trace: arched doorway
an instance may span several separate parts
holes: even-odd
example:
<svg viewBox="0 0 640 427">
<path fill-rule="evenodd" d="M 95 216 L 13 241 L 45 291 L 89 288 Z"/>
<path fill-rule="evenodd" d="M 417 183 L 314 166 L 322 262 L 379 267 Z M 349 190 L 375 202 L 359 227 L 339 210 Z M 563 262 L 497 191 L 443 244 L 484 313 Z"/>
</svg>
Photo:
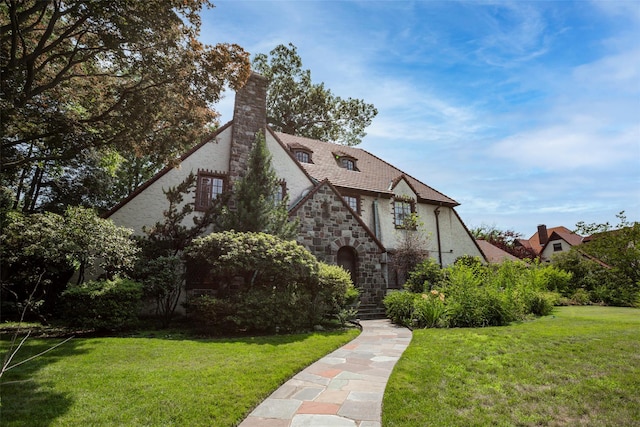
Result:
<svg viewBox="0 0 640 427">
<path fill-rule="evenodd" d="M 337 255 L 337 264 L 342 267 L 349 272 L 353 283 L 357 287 L 357 257 L 355 249 L 351 247 L 346 246 L 339 248 Z"/>
</svg>

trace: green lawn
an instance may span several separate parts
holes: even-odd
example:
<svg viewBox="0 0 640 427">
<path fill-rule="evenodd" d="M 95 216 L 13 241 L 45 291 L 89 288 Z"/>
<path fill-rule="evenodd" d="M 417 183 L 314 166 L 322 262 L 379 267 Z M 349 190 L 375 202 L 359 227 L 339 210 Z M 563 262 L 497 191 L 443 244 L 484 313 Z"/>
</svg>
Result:
<svg viewBox="0 0 640 427">
<path fill-rule="evenodd" d="M 356 337 L 359 331 L 352 329 L 347 331 L 253 338 L 204 340 L 166 337 L 160 338 L 97 338 L 75 339 L 47 354 L 6 373 L 1 384 L 0 425 L 8 426 L 233 426 L 245 417 L 250 410 L 286 380 L 312 362 Z M 59 340 L 29 339 L 25 349 L 20 351 L 18 360 L 47 348 Z M 7 340 L 0 342 L 3 350 L 7 348 Z"/>
<path fill-rule="evenodd" d="M 412 343 L 396 366 L 386 390 L 383 405 L 383 426 L 421 427 L 432 426 L 640 426 L 640 310 L 628 308 L 590 307 L 560 307 L 550 316 L 512 326 L 476 329 L 431 329 L 414 331 Z"/>
</svg>

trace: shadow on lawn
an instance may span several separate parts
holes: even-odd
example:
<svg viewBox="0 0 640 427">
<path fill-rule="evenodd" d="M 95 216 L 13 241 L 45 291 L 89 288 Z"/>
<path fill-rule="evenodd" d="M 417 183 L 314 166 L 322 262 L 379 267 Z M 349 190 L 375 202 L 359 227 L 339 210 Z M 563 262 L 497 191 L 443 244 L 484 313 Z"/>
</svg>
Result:
<svg viewBox="0 0 640 427">
<path fill-rule="evenodd" d="M 71 340 L 47 353 L 5 372 L 0 383 L 0 391 L 2 398 L 0 409 L 0 426 L 46 426 L 51 424 L 59 417 L 68 411 L 72 403 L 72 399 L 64 393 L 57 392 L 52 389 L 52 384 L 46 381 L 36 381 L 37 372 L 63 358 L 80 354 L 86 351 L 77 348 L 78 342 Z M 32 356 L 47 350 L 62 340 L 56 339 L 33 339 L 29 338 L 18 352 L 12 362 L 12 366 Z M 2 333 L 0 344 L 2 360 L 6 357 L 11 337 Z"/>
</svg>

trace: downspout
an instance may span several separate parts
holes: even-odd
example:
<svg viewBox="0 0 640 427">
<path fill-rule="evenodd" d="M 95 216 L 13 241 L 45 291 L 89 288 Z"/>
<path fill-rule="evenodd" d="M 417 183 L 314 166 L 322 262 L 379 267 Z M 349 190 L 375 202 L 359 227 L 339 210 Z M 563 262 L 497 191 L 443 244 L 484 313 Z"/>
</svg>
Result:
<svg viewBox="0 0 640 427">
<path fill-rule="evenodd" d="M 377 197 L 373 202 L 373 228 L 374 234 L 377 239 L 381 240 L 381 227 L 378 208 L 379 206 Z M 389 281 L 388 262 L 386 249 L 383 249 L 386 251 L 381 254 L 381 265 L 385 286 L 388 290 L 389 285 Z M 377 195 L 380 197 L 380 194 Z"/>
<path fill-rule="evenodd" d="M 376 198 L 373 202 L 373 213 L 374 233 L 376 238 L 380 239 L 380 234 L 381 234 L 379 218 L 378 207 L 378 201 Z"/>
<path fill-rule="evenodd" d="M 442 269 L 443 266 L 442 256 L 441 241 L 439 222 L 439 219 L 440 207 L 437 207 L 434 211 L 436 223 L 436 233 L 438 250 L 439 264 Z"/>
</svg>

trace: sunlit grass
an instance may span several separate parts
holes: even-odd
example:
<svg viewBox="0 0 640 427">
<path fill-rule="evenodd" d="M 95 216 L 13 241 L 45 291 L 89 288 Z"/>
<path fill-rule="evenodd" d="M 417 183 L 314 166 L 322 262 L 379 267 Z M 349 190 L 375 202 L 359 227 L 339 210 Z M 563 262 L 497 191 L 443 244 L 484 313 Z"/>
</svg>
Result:
<svg viewBox="0 0 640 427">
<path fill-rule="evenodd" d="M 415 330 L 412 343 L 396 366 L 386 390 L 383 405 L 383 426 L 580 426 L 640 426 L 640 310 L 628 308 L 588 307 L 561 307 L 553 315 L 506 327 Z"/>
<path fill-rule="evenodd" d="M 248 412 L 280 385 L 304 367 L 354 338 L 359 331 L 352 329 L 348 331 L 267 337 L 209 340 L 152 338 L 98 338 L 76 339 L 41 357 L 8 372 L 2 379 L 0 425 L 6 426 L 233 426 L 245 417 Z M 30 339 L 18 357 L 23 359 L 54 344 L 58 340 Z M 5 339 L 2 343 L 3 350 L 8 346 Z"/>
</svg>

